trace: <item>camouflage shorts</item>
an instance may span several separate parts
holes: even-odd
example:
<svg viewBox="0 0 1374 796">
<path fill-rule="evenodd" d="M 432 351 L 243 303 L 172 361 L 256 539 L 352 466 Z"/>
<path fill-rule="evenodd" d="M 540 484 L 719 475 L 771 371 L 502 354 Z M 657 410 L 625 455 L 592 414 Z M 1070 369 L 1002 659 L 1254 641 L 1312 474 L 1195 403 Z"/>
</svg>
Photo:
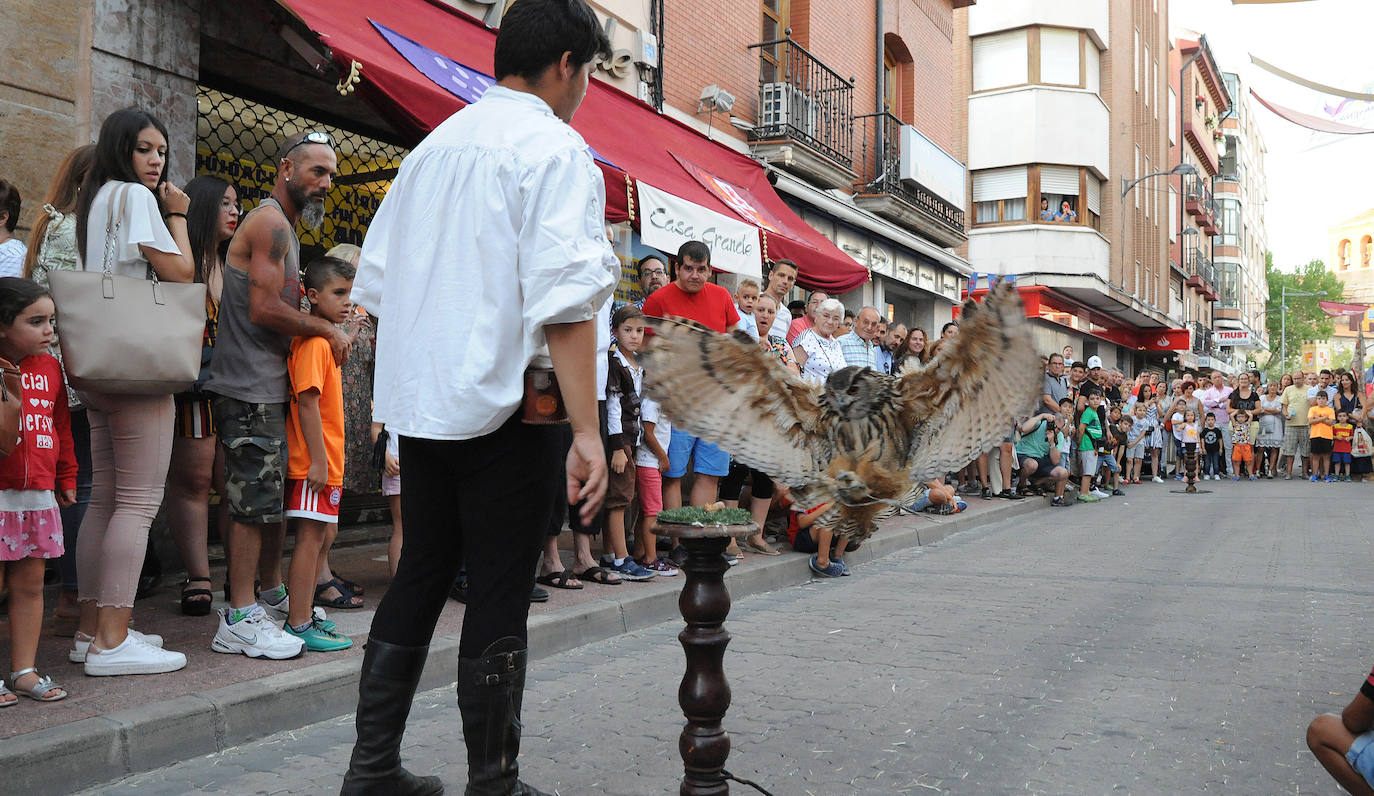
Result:
<svg viewBox="0 0 1374 796">
<path fill-rule="evenodd" d="M 225 464 L 225 494 L 229 515 L 236 521 L 252 524 L 273 524 L 284 520 L 285 474 L 287 461 L 286 422 L 286 403 L 248 403 L 216 394 L 213 398 L 213 411 L 216 422 L 219 443 L 223 449 Z"/>
</svg>

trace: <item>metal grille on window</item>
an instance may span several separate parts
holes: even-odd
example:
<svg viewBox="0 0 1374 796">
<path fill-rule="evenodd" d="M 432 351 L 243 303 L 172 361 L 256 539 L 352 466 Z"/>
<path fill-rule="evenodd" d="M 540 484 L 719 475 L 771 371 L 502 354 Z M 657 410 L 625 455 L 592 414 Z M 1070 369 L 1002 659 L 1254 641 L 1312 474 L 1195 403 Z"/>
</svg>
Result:
<svg viewBox="0 0 1374 796">
<path fill-rule="evenodd" d="M 334 140 L 339 169 L 326 200 L 325 222 L 319 229 L 298 228 L 303 249 L 302 262 L 341 242 L 361 245 L 367 228 L 408 149 L 293 113 L 199 85 L 195 174 L 219 176 L 234 185 L 245 213 L 270 194 L 277 175 L 276 155 L 282 139 L 303 131 L 323 131 Z"/>
</svg>

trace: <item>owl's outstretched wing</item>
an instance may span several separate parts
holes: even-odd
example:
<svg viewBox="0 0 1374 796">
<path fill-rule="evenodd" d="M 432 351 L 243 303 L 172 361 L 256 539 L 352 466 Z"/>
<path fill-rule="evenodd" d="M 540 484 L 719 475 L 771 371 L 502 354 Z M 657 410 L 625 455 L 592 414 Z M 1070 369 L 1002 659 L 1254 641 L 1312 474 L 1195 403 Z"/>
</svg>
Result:
<svg viewBox="0 0 1374 796">
<path fill-rule="evenodd" d="M 1002 282 L 979 304 L 970 300 L 963 305 L 958 334 L 945 342 L 941 350 L 927 365 L 907 368 L 899 376 L 899 406 L 911 429 L 912 443 L 908 460 L 911 479 L 918 485 L 963 466 L 1008 436 L 1014 419 L 1031 407 L 1042 378 L 1021 302 L 1013 286 Z"/>
<path fill-rule="evenodd" d="M 809 385 L 785 369 L 777 360 L 741 331 L 727 336 L 674 319 L 650 319 L 654 333 L 641 359 L 645 369 L 645 389 L 677 427 L 719 446 L 738 460 L 790 486 L 801 487 L 822 474 L 830 456 L 824 455 L 825 438 L 819 431 L 819 386 Z"/>
</svg>

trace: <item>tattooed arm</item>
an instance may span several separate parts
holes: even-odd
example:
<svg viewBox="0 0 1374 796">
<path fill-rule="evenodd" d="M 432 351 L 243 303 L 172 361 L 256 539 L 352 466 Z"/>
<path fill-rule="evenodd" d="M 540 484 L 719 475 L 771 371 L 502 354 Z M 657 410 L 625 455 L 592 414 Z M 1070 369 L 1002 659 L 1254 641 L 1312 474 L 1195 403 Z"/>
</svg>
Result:
<svg viewBox="0 0 1374 796">
<path fill-rule="evenodd" d="M 332 323 L 305 313 L 282 299 L 286 255 L 289 251 L 291 231 L 286 218 L 274 213 L 258 213 L 251 217 L 248 224 L 238 234 L 244 236 L 248 245 L 248 274 L 250 285 L 250 320 L 255 324 L 285 335 L 305 337 L 318 336 L 328 340 L 337 362 L 342 363 L 347 354 L 350 339 Z"/>
</svg>

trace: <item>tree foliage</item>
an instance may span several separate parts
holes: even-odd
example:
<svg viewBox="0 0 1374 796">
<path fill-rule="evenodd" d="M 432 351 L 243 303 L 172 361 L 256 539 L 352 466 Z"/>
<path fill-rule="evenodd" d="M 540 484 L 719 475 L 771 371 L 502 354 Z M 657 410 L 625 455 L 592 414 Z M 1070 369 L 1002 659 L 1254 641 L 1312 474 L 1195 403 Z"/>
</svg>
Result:
<svg viewBox="0 0 1374 796">
<path fill-rule="evenodd" d="M 1267 304 L 1266 326 L 1272 355 L 1265 369 L 1272 375 L 1296 370 L 1300 359 L 1303 341 L 1327 340 L 1332 337 L 1335 328 L 1333 320 L 1322 311 L 1318 303 L 1323 300 L 1342 301 L 1343 286 L 1339 278 L 1327 269 L 1322 259 L 1313 259 L 1295 273 L 1281 272 L 1274 267 L 1272 254 L 1267 252 L 1265 268 L 1269 296 Z M 1287 359 L 1280 368 L 1279 361 L 1285 321 L 1286 325 Z M 1281 311 L 1282 291 L 1285 285 L 1288 289 L 1287 312 Z M 1326 296 L 1293 296 L 1294 292 L 1318 293 L 1324 291 Z"/>
</svg>

